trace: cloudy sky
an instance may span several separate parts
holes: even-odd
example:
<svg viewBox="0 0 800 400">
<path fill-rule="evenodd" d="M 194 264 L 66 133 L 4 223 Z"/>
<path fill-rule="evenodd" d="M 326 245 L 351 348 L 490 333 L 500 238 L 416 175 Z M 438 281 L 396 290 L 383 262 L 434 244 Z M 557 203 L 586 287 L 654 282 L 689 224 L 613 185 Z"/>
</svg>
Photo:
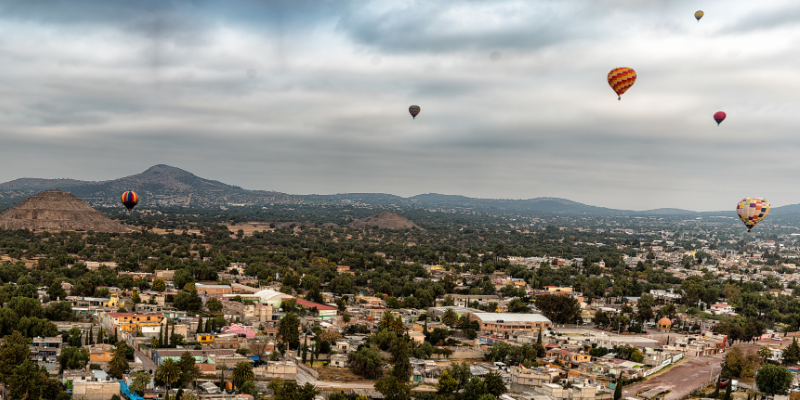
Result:
<svg viewBox="0 0 800 400">
<path fill-rule="evenodd" d="M 800 203 L 800 134 L 798 114 L 800 86 L 800 1 L 774 0 L 767 3 L 740 0 L 647 2 L 639 0 L 533 1 L 529 0 L 389 1 L 303 0 L 69 1 L 7 0 L 0 3 L 0 130 L 2 158 L 0 181 L 29 177 L 105 180 L 137 173 L 162 162 L 205 177 L 248 188 L 296 193 L 384 192 L 405 196 L 431 192 L 493 198 L 562 197 L 593 205 L 637 210 L 667 207 L 701 210 L 730 209 L 744 196 L 766 197 L 775 205 Z M 605 80 L 610 68 L 634 67 L 639 78 L 620 102 Z M 718 128 L 711 115 L 725 110 L 729 118 Z M 412 103 L 423 109 L 415 121 L 407 113 Z M 692 16 L 698 8 L 706 12 L 699 24 Z"/>
</svg>

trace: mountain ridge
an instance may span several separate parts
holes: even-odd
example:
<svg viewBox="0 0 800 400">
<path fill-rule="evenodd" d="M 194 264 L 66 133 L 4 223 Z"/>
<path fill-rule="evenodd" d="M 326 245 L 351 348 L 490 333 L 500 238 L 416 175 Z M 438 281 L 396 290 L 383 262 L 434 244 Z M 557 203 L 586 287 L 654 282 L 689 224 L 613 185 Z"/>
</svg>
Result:
<svg viewBox="0 0 800 400">
<path fill-rule="evenodd" d="M 120 194 L 127 190 L 135 190 L 140 196 L 140 206 L 215 207 L 235 205 L 313 204 L 324 205 L 362 203 L 374 205 L 456 209 L 467 211 L 543 215 L 627 216 L 686 216 L 735 215 L 734 210 L 705 212 L 668 208 L 639 211 L 615 209 L 590 205 L 562 198 L 544 197 L 525 199 L 503 199 L 473 198 L 465 196 L 428 193 L 405 197 L 384 193 L 353 193 L 296 195 L 264 190 L 250 190 L 218 181 L 202 178 L 182 169 L 163 164 L 157 164 L 140 173 L 106 181 L 86 181 L 68 178 L 60 179 L 20 178 L 0 184 L 0 205 L 10 206 L 41 191 L 57 189 L 67 191 L 94 206 L 117 206 Z M 800 203 L 772 208 L 772 213 L 783 215 L 800 213 Z"/>
</svg>

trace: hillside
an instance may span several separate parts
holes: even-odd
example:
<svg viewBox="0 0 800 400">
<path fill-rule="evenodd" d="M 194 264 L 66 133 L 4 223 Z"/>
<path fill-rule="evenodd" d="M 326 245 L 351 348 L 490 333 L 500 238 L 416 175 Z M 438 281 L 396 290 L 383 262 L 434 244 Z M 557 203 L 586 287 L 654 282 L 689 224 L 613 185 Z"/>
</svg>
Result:
<svg viewBox="0 0 800 400">
<path fill-rule="evenodd" d="M 40 179 L 24 178 L 0 184 L 1 203 L 16 202 L 22 197 L 27 197 L 42 190 L 61 189 L 69 191 L 79 198 L 94 206 L 118 206 L 119 196 L 126 190 L 136 191 L 140 197 L 140 206 L 166 206 L 211 207 L 234 204 L 257 205 L 277 203 L 300 202 L 300 198 L 277 192 L 247 190 L 212 180 L 201 178 L 184 170 L 166 165 L 155 165 L 142 173 L 108 181 L 93 182 L 68 179 Z"/>
<path fill-rule="evenodd" d="M 460 210 L 500 214 L 533 215 L 598 216 L 666 216 L 685 217 L 715 215 L 736 215 L 728 211 L 698 213 L 693 211 L 671 208 L 642 211 L 620 210 L 589 205 L 565 199 L 546 197 L 527 199 L 485 199 L 433 193 L 422 194 L 406 198 L 386 193 L 349 193 L 326 195 L 294 195 L 271 191 L 250 190 L 199 177 L 187 171 L 174 167 L 158 164 L 141 173 L 113 180 L 96 182 L 67 179 L 20 178 L 0 184 L 0 208 L 7 208 L 41 191 L 57 189 L 68 191 L 93 206 L 119 206 L 119 195 L 126 190 L 135 190 L 140 196 L 140 207 L 154 206 L 195 207 L 207 208 L 234 205 L 262 206 L 273 204 L 333 205 L 364 204 L 380 208 L 389 207 Z M 800 216 L 800 204 L 772 208 L 772 216 Z"/>
<path fill-rule="evenodd" d="M 421 229 L 421 228 L 409 220 L 391 211 L 384 211 L 366 218 L 356 220 L 351 223 L 351 226 L 358 228 L 363 228 L 367 226 L 376 226 L 381 229 L 409 229 L 414 228 Z"/>
</svg>

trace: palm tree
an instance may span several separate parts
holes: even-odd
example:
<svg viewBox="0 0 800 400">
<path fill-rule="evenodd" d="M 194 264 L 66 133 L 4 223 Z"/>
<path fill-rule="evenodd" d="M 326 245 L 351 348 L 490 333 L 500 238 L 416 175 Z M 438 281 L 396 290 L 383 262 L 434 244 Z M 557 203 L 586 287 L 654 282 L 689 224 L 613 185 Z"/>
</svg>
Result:
<svg viewBox="0 0 800 400">
<path fill-rule="evenodd" d="M 232 373 L 232 377 L 234 384 L 237 388 L 241 386 L 241 384 L 247 381 L 252 381 L 254 378 L 254 374 L 252 365 L 246 361 L 242 361 L 237 364 Z"/>
<path fill-rule="evenodd" d="M 156 370 L 156 379 L 166 384 L 167 390 L 167 400 L 168 400 L 168 394 L 172 384 L 177 382 L 179 380 L 181 372 L 179 365 L 171 359 L 166 359 Z"/>
</svg>

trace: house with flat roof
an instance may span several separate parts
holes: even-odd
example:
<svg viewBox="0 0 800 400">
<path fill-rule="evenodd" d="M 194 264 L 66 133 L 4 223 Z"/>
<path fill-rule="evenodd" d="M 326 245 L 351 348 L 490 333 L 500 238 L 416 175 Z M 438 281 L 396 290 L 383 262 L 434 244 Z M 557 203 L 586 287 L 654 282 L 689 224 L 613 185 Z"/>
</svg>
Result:
<svg viewBox="0 0 800 400">
<path fill-rule="evenodd" d="M 552 326 L 551 320 L 540 314 L 514 313 L 487 313 L 482 312 L 478 313 L 470 313 L 470 319 L 479 322 L 479 331 L 495 334 L 510 334 L 514 332 L 537 332 L 540 330 L 545 330 Z"/>
<path fill-rule="evenodd" d="M 200 295 L 213 296 L 222 296 L 228 294 L 232 294 L 232 290 L 231 286 L 227 285 L 207 284 L 196 283 L 195 287 Z"/>
</svg>

